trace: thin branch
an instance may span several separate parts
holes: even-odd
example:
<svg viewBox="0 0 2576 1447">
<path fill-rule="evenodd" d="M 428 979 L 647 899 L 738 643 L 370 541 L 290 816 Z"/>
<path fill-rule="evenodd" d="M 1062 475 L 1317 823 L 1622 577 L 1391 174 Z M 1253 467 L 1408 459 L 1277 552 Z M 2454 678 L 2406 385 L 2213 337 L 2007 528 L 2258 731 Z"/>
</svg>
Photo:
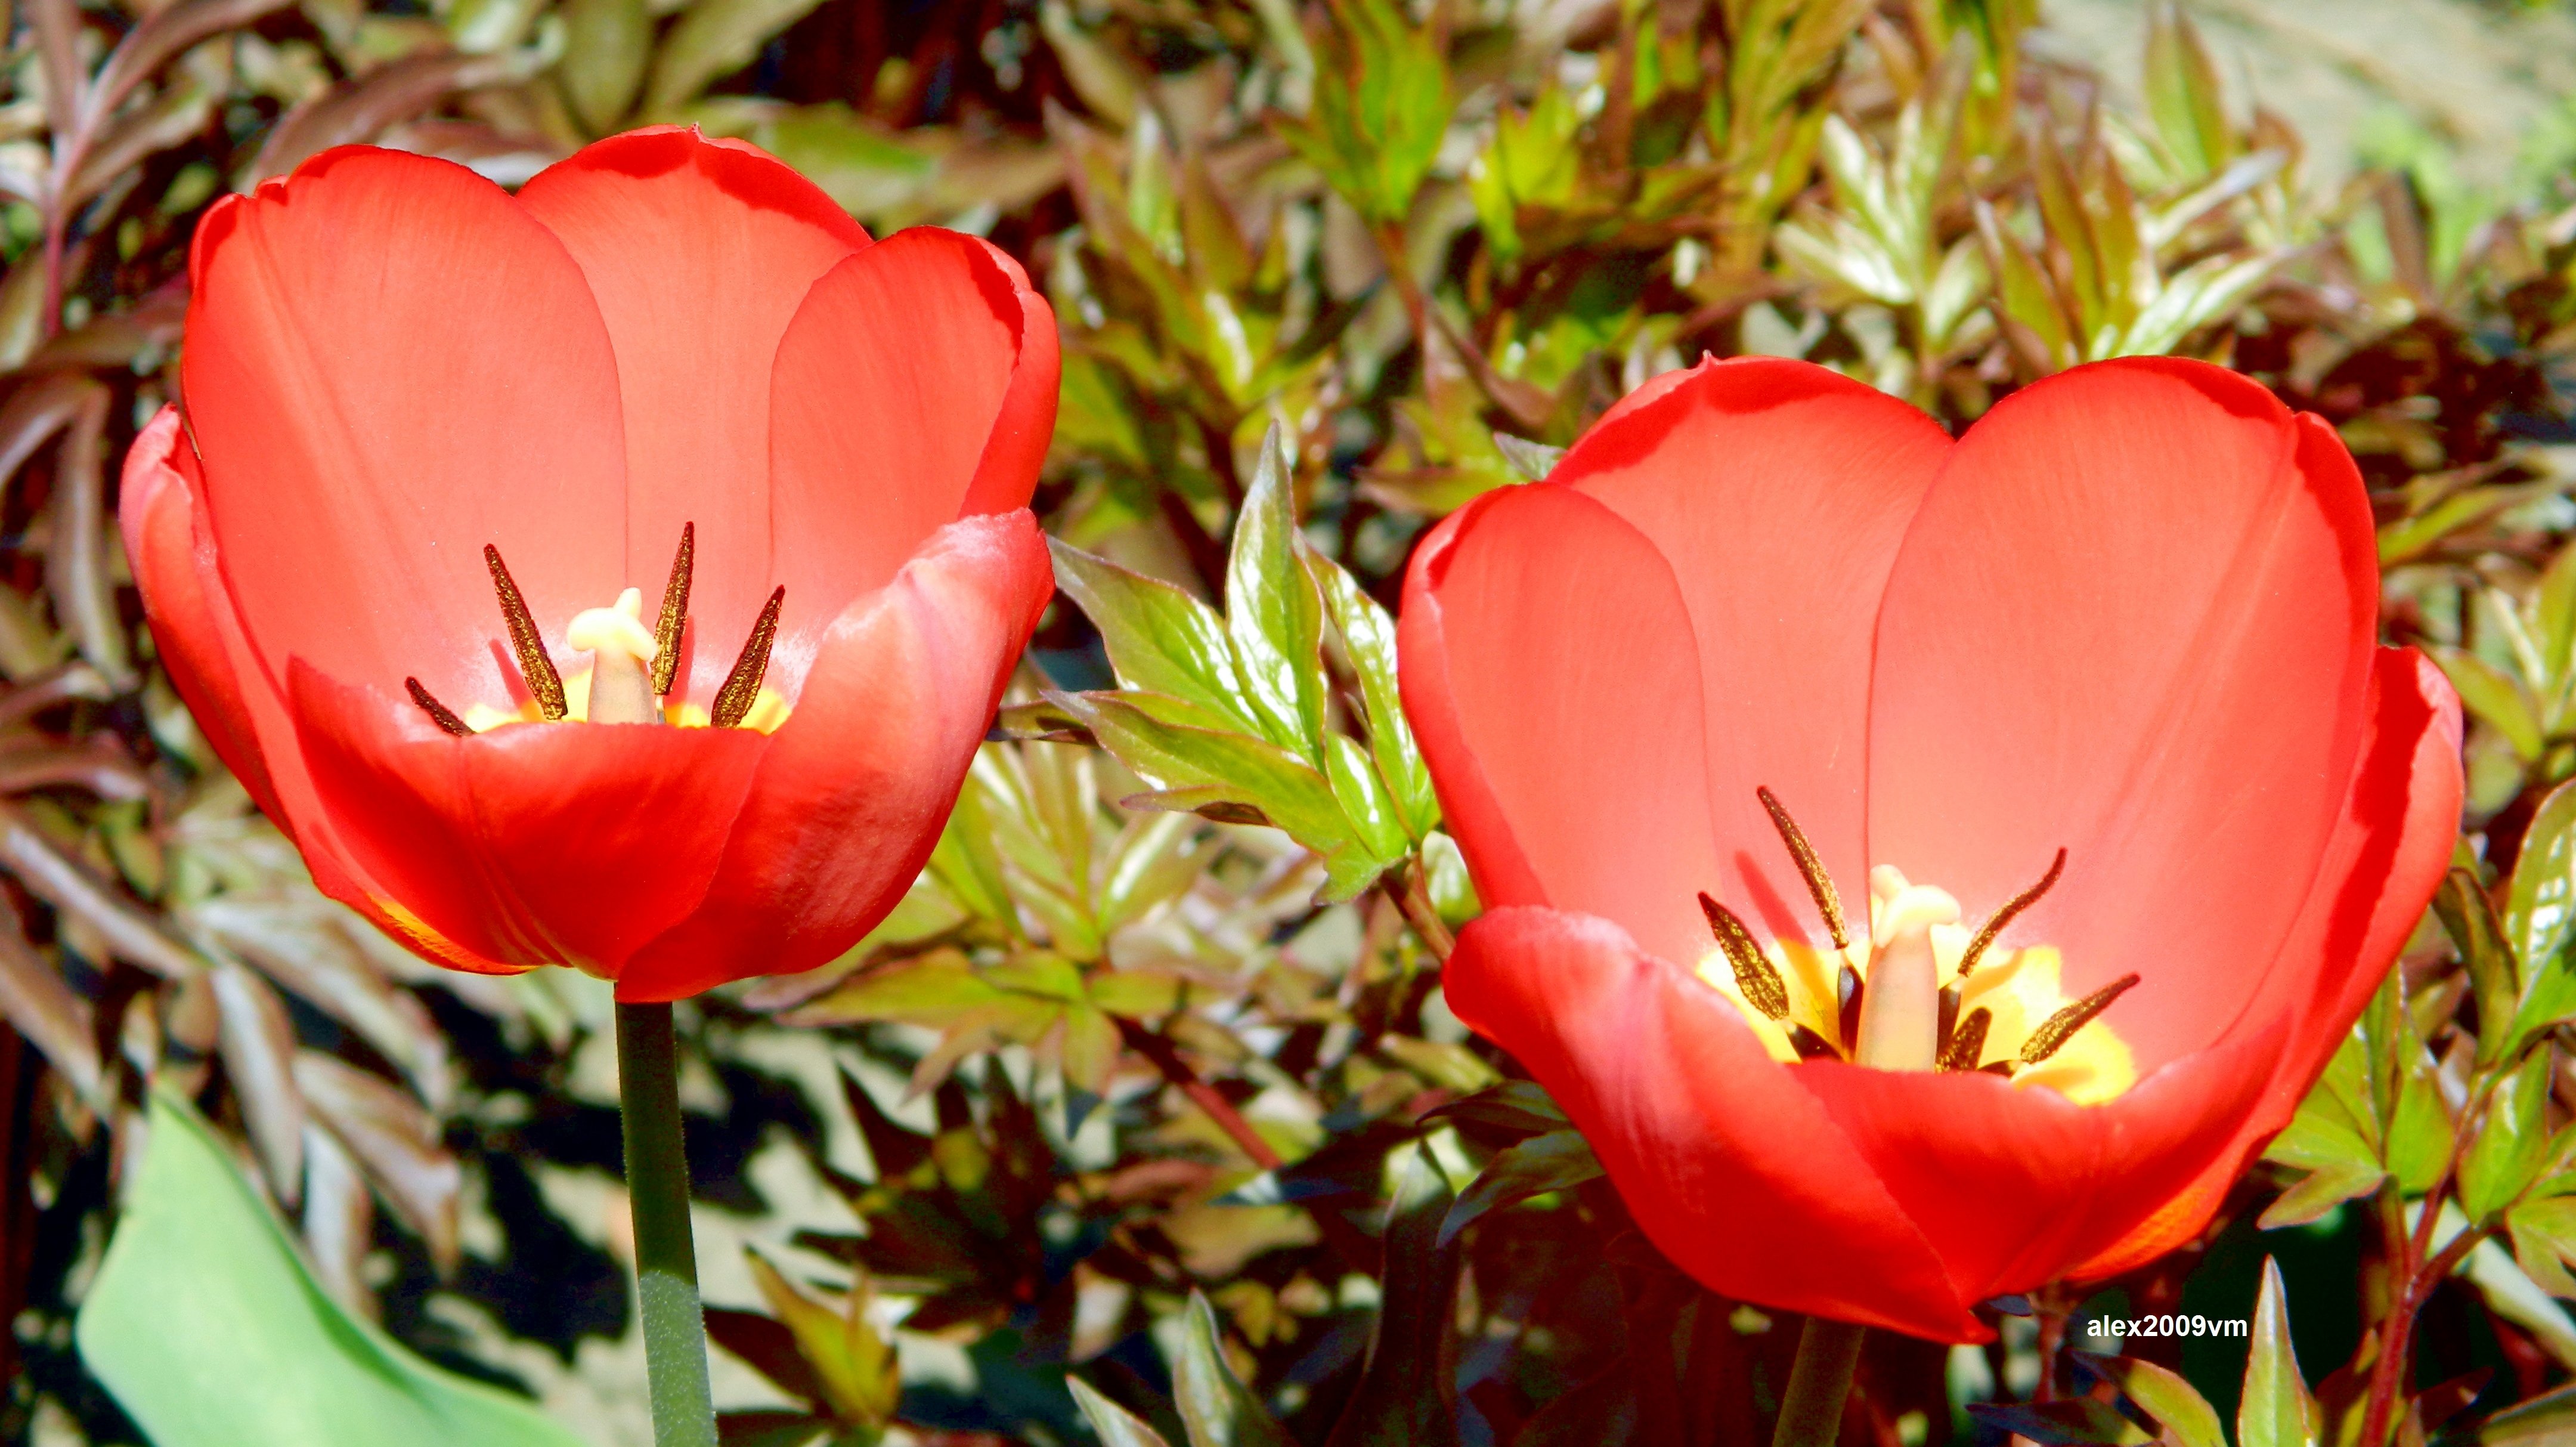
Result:
<svg viewBox="0 0 2576 1447">
<path fill-rule="evenodd" d="M 1281 1157 L 1226 1098 L 1192 1069 L 1169 1040 L 1124 1017 L 1114 1017 L 1124 1044 L 1150 1060 L 1170 1084 L 1176 1087 L 1201 1108 L 1262 1170 L 1275 1170 L 1284 1163 Z"/>
</svg>

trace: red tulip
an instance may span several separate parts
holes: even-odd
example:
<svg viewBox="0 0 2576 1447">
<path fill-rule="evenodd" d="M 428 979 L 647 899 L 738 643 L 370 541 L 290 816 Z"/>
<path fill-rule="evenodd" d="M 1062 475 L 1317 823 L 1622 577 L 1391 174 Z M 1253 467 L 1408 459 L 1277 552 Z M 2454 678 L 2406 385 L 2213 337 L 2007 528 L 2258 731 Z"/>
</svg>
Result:
<svg viewBox="0 0 2576 1447">
<path fill-rule="evenodd" d="M 925 860 L 1017 656 L 1052 590 L 1048 557 L 1027 505 L 1054 419 L 1059 360 L 1051 312 L 1009 257 L 971 237 L 923 228 L 876 243 L 819 191 L 754 148 L 665 127 L 604 140 L 537 176 L 516 196 L 450 163 L 365 147 L 334 150 L 211 211 L 195 236 L 180 407 L 162 411 L 137 441 L 124 470 L 125 536 L 162 658 L 214 746 L 301 848 L 320 886 L 435 962 L 482 972 L 560 963 L 616 979 L 623 1001 L 673 1000 L 737 977 L 808 969 L 844 949 L 891 908 Z M 658 626 L 647 595 L 683 609 Z"/>
<path fill-rule="evenodd" d="M 2332 430 L 2225 370 L 2181 360 L 2127 360 L 2082 368 L 2015 393 L 1955 442 L 1921 412 L 1813 365 L 1753 358 L 1667 375 L 1613 409 L 1540 484 L 1494 492 L 1440 525 L 1414 556 L 1400 628 L 1403 691 L 1449 819 L 1490 912 L 1464 929 L 1444 980 L 1451 1008 L 1522 1061 L 1583 1129 L 1646 1235 L 1675 1263 L 1721 1294 L 1940 1339 L 1984 1339 L 1977 1303 L 2061 1278 L 2094 1278 L 2161 1253 L 2200 1229 L 2247 1158 L 2287 1121 L 2420 916 L 2446 864 L 2461 797 L 2457 700 L 2415 654 L 2373 647 L 2378 579 L 2364 487 Z M 1844 950 L 1832 943 L 1823 905 L 1848 903 Z"/>
</svg>

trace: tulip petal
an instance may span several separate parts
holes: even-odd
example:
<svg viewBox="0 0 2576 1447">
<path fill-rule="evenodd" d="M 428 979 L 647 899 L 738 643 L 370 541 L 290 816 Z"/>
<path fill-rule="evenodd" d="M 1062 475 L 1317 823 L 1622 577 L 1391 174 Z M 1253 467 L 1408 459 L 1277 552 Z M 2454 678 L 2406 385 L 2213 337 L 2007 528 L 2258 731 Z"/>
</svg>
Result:
<svg viewBox="0 0 2576 1447">
<path fill-rule="evenodd" d="M 352 862 L 316 798 L 288 714 L 249 644 L 218 565 L 202 501 L 201 471 L 175 407 L 165 407 L 140 434 L 125 461 L 119 509 L 124 541 L 163 665 L 200 727 L 267 816 L 298 845 L 318 889 L 363 914 L 384 932 L 437 964 L 476 973 L 518 973 L 518 968 L 471 952 L 386 903 L 385 894 Z"/>
<path fill-rule="evenodd" d="M 1537 484 L 1491 492 L 1440 525 L 1415 553 L 1399 625 L 1400 678 L 1406 705 L 1450 823 L 1487 905 L 1534 905 L 1617 920 L 1652 956 L 1694 962 L 1713 947 L 1695 895 L 1719 885 L 1721 862 L 1710 834 L 1697 653 L 1682 592 L 1650 541 L 1606 506 L 1574 488 Z"/>
<path fill-rule="evenodd" d="M 278 679 L 290 654 L 332 677 L 389 687 L 414 674 L 453 707 L 505 702 L 517 686 L 481 549 L 497 543 L 540 622 L 549 628 L 613 596 L 623 581 L 623 448 L 616 372 L 607 334 L 579 269 L 558 240 L 493 183 L 447 162 L 370 148 L 340 148 L 211 211 L 196 233 L 183 377 L 186 417 L 202 454 L 214 545 L 248 636 Z"/>
<path fill-rule="evenodd" d="M 2259 1104 L 2242 1120 L 2232 1146 L 2148 1220 L 2069 1276 L 2097 1280 L 2151 1260 L 2194 1236 L 2207 1224 L 2250 1157 L 2287 1124 L 2416 927 L 2450 863 L 2463 794 L 2460 703 L 2439 670 L 2413 650 L 2382 648 L 2376 654 L 2368 736 L 2316 884 L 2264 988 L 2237 1028 L 2287 1018 L 2290 1031 Z"/>
<path fill-rule="evenodd" d="M 561 239 L 585 274 L 616 351 L 628 470 L 624 581 L 657 597 L 685 521 L 697 525 L 692 610 L 702 624 L 682 644 L 694 684 L 683 693 L 704 705 L 730 669 L 744 634 L 774 584 L 768 461 L 772 365 L 787 326 L 817 278 L 870 242 L 865 231 L 825 194 L 784 164 L 742 143 L 708 142 L 691 127 L 654 127 L 600 141 L 540 173 L 518 195 L 522 205 Z"/>
<path fill-rule="evenodd" d="M 1654 543 L 1679 583 L 1698 648 L 1712 825 L 1728 870 L 1716 893 L 1779 936 L 1825 938 L 1802 881 L 1754 791 L 1768 785 L 1787 807 L 1853 905 L 1865 880 L 1863 779 L 1872 636 L 1882 593 L 1908 523 L 1952 443 L 1936 422 L 1911 406 L 1824 368 L 1767 357 L 1705 362 L 1652 394 L 1642 389 L 1586 434 L 1550 476 L 1606 504 Z"/>
<path fill-rule="evenodd" d="M 790 680 L 849 602 L 885 585 L 935 530 L 962 516 L 1026 507 L 1056 413 L 1058 354 L 1052 313 L 1010 259 L 977 237 L 915 227 L 845 260 L 814 285 L 776 353 L 770 438 L 777 578 L 789 590 L 778 652 Z"/>
<path fill-rule="evenodd" d="M 1051 562 L 1031 514 L 1023 510 L 965 518 L 938 530 L 889 585 L 852 603 L 826 632 L 793 712 L 771 737 L 701 909 L 643 949 L 619 977 L 619 998 L 630 1002 L 685 998 L 730 979 L 804 971 L 846 950 L 898 902 L 929 855 L 1017 658 L 1053 592 Z"/>
<path fill-rule="evenodd" d="M 703 896 L 729 826 L 770 739 L 754 731 L 649 725 L 516 724 L 464 739 L 447 736 L 395 694 L 336 683 L 297 660 L 290 673 L 290 701 L 318 793 L 357 861 L 403 905 L 438 931 L 486 955 L 524 965 L 561 964 L 614 975 L 636 948 L 685 916 Z"/>
<path fill-rule="evenodd" d="M 2008 397 L 1962 439 L 1922 507 L 1892 574 L 1878 632 L 1870 734 L 1869 855 L 1953 892 L 1973 916 L 1993 910 L 2038 878 L 2059 846 L 2070 851 L 2063 881 L 2015 926 L 2017 939 L 2062 946 L 2071 995 L 2135 970 L 2145 981 L 2106 1017 L 2132 1046 L 2142 1072 L 2213 1041 L 2242 1008 L 2306 898 L 2358 748 L 2375 613 L 2376 573 L 2370 517 L 2357 471 L 2327 428 L 2297 421 L 2259 385 L 2215 367 L 2172 359 L 2136 359 L 2075 369 Z"/>
<path fill-rule="evenodd" d="M 1771 1060 L 1729 1002 L 1678 966 L 1641 953 L 1623 930 L 1602 918 L 1507 906 L 1466 925 L 1444 970 L 1445 999 L 1463 1022 L 1507 1048 L 1549 1091 L 1585 1135 L 1647 1238 L 1689 1275 L 1730 1297 L 1943 1339 L 1980 1340 L 1991 1335 L 1965 1306 L 1927 1241 L 1794 1071 Z"/>
</svg>

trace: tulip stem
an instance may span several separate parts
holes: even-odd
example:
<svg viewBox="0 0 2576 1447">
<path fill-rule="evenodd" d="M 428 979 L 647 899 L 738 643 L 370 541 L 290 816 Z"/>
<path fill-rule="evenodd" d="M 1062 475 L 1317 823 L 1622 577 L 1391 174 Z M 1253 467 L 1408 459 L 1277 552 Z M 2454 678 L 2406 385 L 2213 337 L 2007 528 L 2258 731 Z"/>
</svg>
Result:
<svg viewBox="0 0 2576 1447">
<path fill-rule="evenodd" d="M 1843 1411 L 1866 1332 L 1863 1326 L 1819 1317 L 1809 1317 L 1803 1329 L 1772 1440 L 1772 1447 L 1832 1447 L 1839 1433 Z"/>
<path fill-rule="evenodd" d="M 678 1055 L 670 1003 L 619 1004 L 616 1008 L 625 1162 L 634 1231 L 638 1295 L 645 1345 L 649 1397 L 656 1447 L 717 1447 L 704 1325 L 699 1297 L 689 1208 L 690 1179 L 684 1151 L 678 1091 Z"/>
</svg>

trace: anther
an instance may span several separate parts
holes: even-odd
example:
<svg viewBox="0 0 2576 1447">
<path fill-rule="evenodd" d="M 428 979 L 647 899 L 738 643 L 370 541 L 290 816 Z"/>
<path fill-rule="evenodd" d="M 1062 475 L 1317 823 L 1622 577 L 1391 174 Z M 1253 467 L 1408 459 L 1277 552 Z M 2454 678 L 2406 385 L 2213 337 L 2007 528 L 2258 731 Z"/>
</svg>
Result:
<svg viewBox="0 0 2576 1447">
<path fill-rule="evenodd" d="M 526 685 L 539 706 L 543 719 L 558 722 L 567 716 L 568 708 L 563 682 L 544 644 L 543 637 L 496 547 L 487 543 L 484 553 Z"/>
<path fill-rule="evenodd" d="M 1795 1022 L 1786 1022 L 1786 1028 L 1790 1043 L 1801 1060 L 1842 1058 L 1842 1052 L 1809 1027 Z"/>
<path fill-rule="evenodd" d="M 680 637 L 685 621 L 693 567 L 694 521 L 685 523 L 662 600 L 655 630 L 656 651 L 652 667 L 652 692 L 658 696 L 667 696 L 675 684 Z"/>
<path fill-rule="evenodd" d="M 1801 874 L 1808 890 L 1825 923 L 1832 942 L 1838 950 L 1847 947 L 1849 938 L 1838 894 L 1832 881 L 1806 837 L 1775 795 L 1766 786 L 1757 788 L 1757 797 L 1768 813 Z"/>
<path fill-rule="evenodd" d="M 412 701 L 429 716 L 440 729 L 451 736 L 470 737 L 475 732 L 462 719 L 432 695 L 416 677 L 405 677 L 405 687 Z"/>
<path fill-rule="evenodd" d="M 2139 983 L 2140 975 L 2131 972 L 2078 1001 L 2059 1010 L 2028 1036 L 2017 1055 L 2022 1065 L 2035 1065 L 2046 1060 L 2125 992 Z"/>
<path fill-rule="evenodd" d="M 1936 1062 L 1936 1069 L 1947 1071 L 1966 1071 L 1978 1068 L 1992 1021 L 1991 1011 L 1981 1006 L 1969 1011 L 1956 1030 L 1950 1033 L 1944 1041 Z"/>
<path fill-rule="evenodd" d="M 1864 996 L 1863 978 L 1851 964 L 1845 963 L 1840 967 L 1837 978 L 1837 1029 L 1846 1052 L 1856 1048 Z"/>
<path fill-rule="evenodd" d="M 773 592 L 758 618 L 741 654 L 716 696 L 710 709 L 711 723 L 717 727 L 737 727 L 756 701 L 772 648 L 785 589 L 782 585 Z"/>
<path fill-rule="evenodd" d="M 1715 938 L 1731 964 L 1739 992 L 1748 1003 L 1774 1021 L 1786 1019 L 1790 1005 L 1784 981 L 1739 917 L 1704 891 L 1697 897 Z"/>
<path fill-rule="evenodd" d="M 2060 847 L 2045 875 L 2035 884 L 2006 903 L 1987 921 L 1962 954 L 1955 975 L 1963 979 L 1976 967 L 1985 951 L 2011 922 L 2048 892 L 2061 876 L 2067 857 L 2067 851 Z"/>
</svg>

